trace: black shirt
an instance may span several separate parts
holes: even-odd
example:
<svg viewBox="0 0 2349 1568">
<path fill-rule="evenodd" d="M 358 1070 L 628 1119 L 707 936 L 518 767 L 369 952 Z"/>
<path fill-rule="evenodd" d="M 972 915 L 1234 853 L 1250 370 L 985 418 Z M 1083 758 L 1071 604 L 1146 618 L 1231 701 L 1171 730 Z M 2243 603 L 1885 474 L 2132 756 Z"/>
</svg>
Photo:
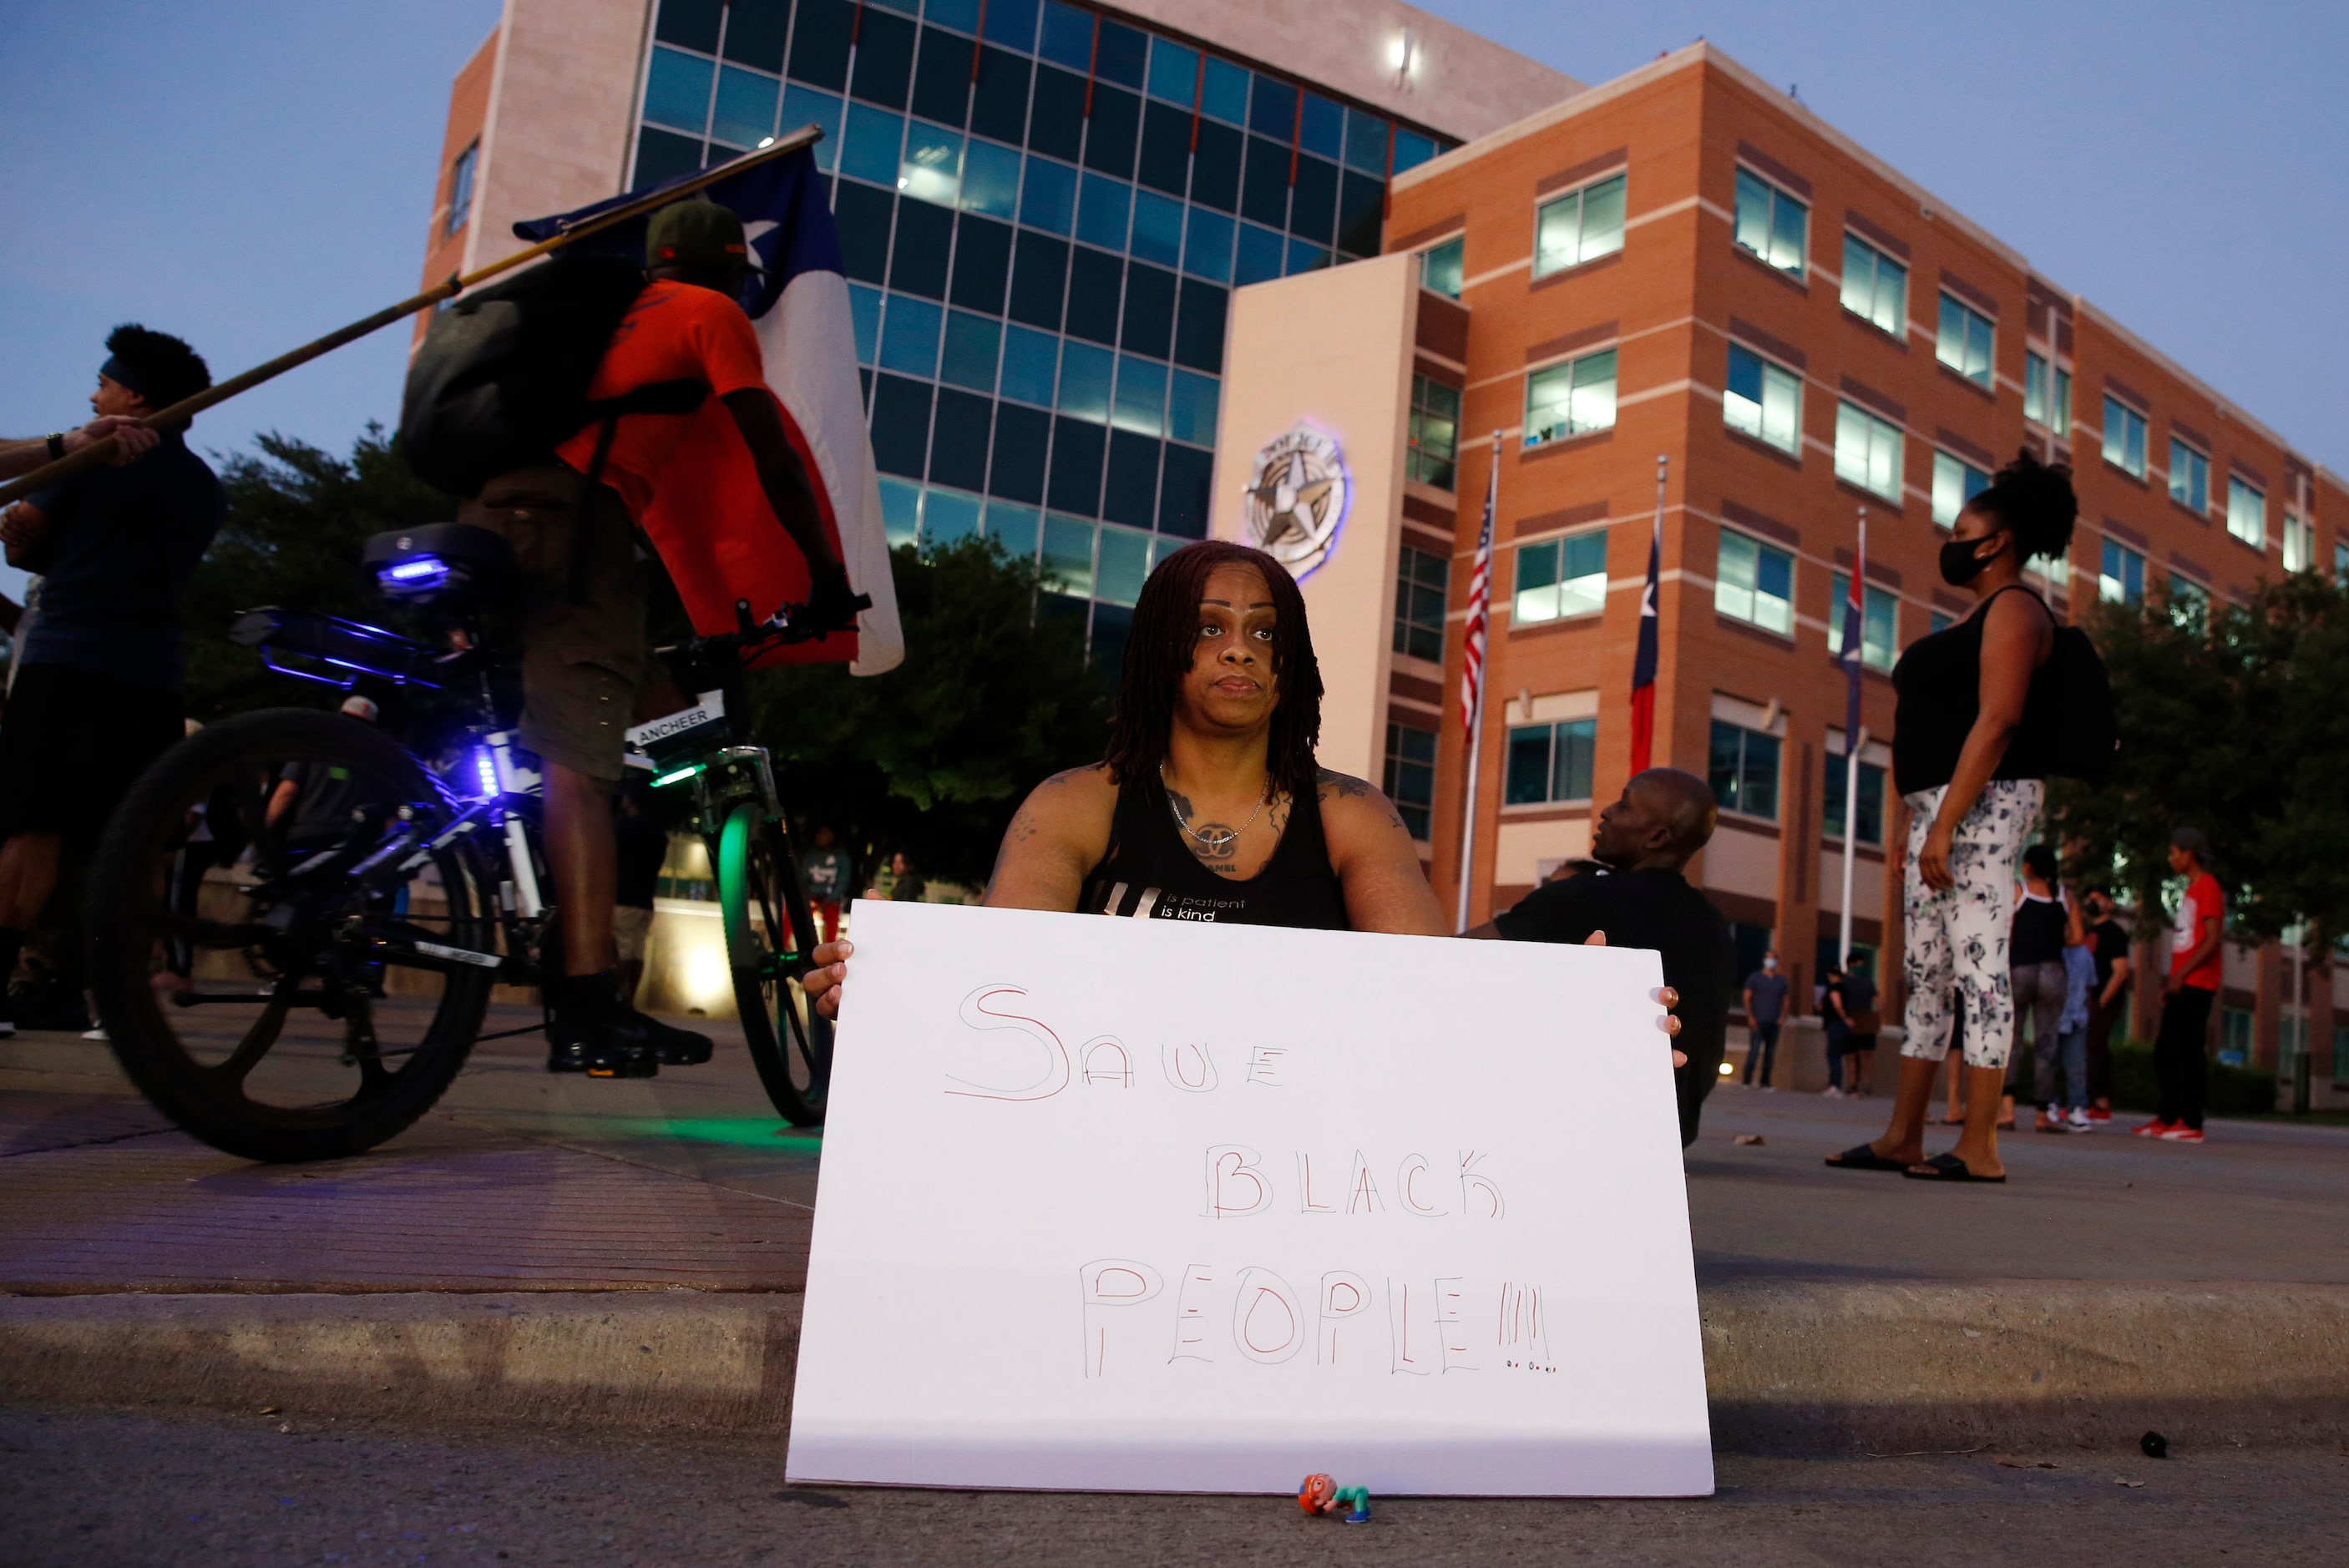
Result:
<svg viewBox="0 0 2349 1568">
<path fill-rule="evenodd" d="M 2067 918 L 2064 906 L 2051 899 L 2025 895 L 2018 900 L 2012 923 L 2009 962 L 2011 968 L 2063 960 Z"/>
<path fill-rule="evenodd" d="M 1652 949 L 1660 953 L 1664 983 L 1678 991 L 1682 1032 L 1674 1043 L 1689 1058 L 1676 1075 L 1683 1145 L 1694 1141 L 1701 1108 L 1724 1056 L 1727 1018 L 1735 993 L 1735 948 L 1727 921 L 1678 871 L 1649 870 L 1586 872 L 1547 882 L 1495 920 L 1495 928 L 1508 940 L 1581 944 L 1595 931 L 1604 931 L 1609 945 Z"/>
<path fill-rule="evenodd" d="M 1896 702 L 1893 759 L 1896 789 L 1904 796 L 1950 783 L 1980 708 L 1981 655 L 1983 623 L 1995 593 L 1964 619 L 1909 645 L 1893 670 Z M 1992 776 L 1995 780 L 2044 778 L 2044 741 L 2051 699 L 2045 685 L 2051 659 L 2033 675 L 2023 719 Z"/>
<path fill-rule="evenodd" d="M 179 601 L 226 513 L 225 493 L 212 471 L 175 434 L 163 437 L 155 449 L 121 468 L 101 465 L 30 499 L 50 521 L 42 546 L 39 608 L 25 646 L 24 663 L 68 665 L 102 672 L 148 686 L 177 691 L 182 683 Z"/>
<path fill-rule="evenodd" d="M 2108 917 L 2094 924 L 2089 931 L 2095 965 L 2097 995 L 2101 997 L 2104 989 L 2110 982 L 2116 961 L 2129 957 L 2129 937 L 2118 922 Z"/>
<path fill-rule="evenodd" d="M 1328 855 L 1316 790 L 1307 789 L 1297 798 L 1278 845 L 1255 877 L 1245 880 L 1218 876 L 1195 858 L 1184 841 L 1165 790 L 1156 778 L 1121 786 L 1108 851 L 1088 876 L 1080 898 L 1079 912 L 1143 918 L 1174 919 L 1326 930 L 1350 930 L 1340 885 Z"/>
</svg>

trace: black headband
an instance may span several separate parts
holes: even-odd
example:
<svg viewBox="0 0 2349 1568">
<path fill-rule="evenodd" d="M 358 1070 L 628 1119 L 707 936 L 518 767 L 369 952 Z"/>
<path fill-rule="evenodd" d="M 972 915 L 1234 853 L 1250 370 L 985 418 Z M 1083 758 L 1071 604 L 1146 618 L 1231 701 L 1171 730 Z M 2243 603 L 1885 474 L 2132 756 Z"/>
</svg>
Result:
<svg viewBox="0 0 2349 1568">
<path fill-rule="evenodd" d="M 138 396 L 148 397 L 150 394 L 140 372 L 135 367 L 126 365 L 119 356 L 110 356 L 100 367 L 99 373 Z"/>
</svg>

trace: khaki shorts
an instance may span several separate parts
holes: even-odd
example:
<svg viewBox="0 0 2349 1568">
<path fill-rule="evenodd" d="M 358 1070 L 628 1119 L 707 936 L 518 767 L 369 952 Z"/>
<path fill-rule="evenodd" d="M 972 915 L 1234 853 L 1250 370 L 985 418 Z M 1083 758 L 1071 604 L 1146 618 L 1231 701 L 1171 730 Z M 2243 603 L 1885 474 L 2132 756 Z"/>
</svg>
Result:
<svg viewBox="0 0 2349 1568">
<path fill-rule="evenodd" d="M 655 911 L 620 904 L 614 909 L 614 931 L 619 964 L 626 965 L 641 962 L 645 959 Z"/>
<path fill-rule="evenodd" d="M 646 600 L 634 532 L 621 499 L 606 486 L 595 486 L 580 516 L 584 476 L 561 463 L 549 463 L 507 473 L 488 482 L 479 499 L 460 503 L 457 521 L 502 534 L 512 544 L 523 575 L 521 603 L 524 699 L 520 728 L 523 745 L 544 759 L 608 785 L 622 778 L 624 738 L 646 663 Z"/>
</svg>

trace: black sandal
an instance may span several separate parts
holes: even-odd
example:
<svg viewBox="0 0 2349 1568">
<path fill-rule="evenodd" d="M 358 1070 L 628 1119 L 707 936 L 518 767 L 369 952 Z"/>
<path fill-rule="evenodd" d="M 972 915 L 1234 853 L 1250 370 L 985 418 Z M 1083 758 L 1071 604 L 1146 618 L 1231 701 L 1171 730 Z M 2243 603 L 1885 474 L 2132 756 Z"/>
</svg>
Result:
<svg viewBox="0 0 2349 1568">
<path fill-rule="evenodd" d="M 2007 1179 L 2005 1175 L 1983 1176 L 1976 1174 L 1954 1153 L 1944 1153 L 1906 1169 L 1903 1173 L 1910 1179 L 1959 1182 L 2004 1183 Z"/>
<path fill-rule="evenodd" d="M 1826 1157 L 1825 1163 L 1833 1168 L 1873 1171 L 1905 1171 L 1909 1168 L 1907 1161 L 1887 1160 L 1874 1152 L 1870 1145 L 1862 1144 L 1837 1155 Z"/>
</svg>

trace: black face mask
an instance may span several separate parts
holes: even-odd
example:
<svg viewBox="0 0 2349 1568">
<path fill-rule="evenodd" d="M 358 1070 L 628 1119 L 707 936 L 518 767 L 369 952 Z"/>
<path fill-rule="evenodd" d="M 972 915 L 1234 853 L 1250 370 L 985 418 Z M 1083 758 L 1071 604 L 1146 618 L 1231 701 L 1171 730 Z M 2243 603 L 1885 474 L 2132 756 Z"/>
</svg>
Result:
<svg viewBox="0 0 2349 1568">
<path fill-rule="evenodd" d="M 1982 558 L 1974 553 L 1977 546 L 1984 541 L 1951 539 L 1940 545 L 1939 563 L 1940 574 L 1946 583 L 1952 586 L 1961 587 L 1969 583 L 1988 568 L 1995 557 Z"/>
</svg>

